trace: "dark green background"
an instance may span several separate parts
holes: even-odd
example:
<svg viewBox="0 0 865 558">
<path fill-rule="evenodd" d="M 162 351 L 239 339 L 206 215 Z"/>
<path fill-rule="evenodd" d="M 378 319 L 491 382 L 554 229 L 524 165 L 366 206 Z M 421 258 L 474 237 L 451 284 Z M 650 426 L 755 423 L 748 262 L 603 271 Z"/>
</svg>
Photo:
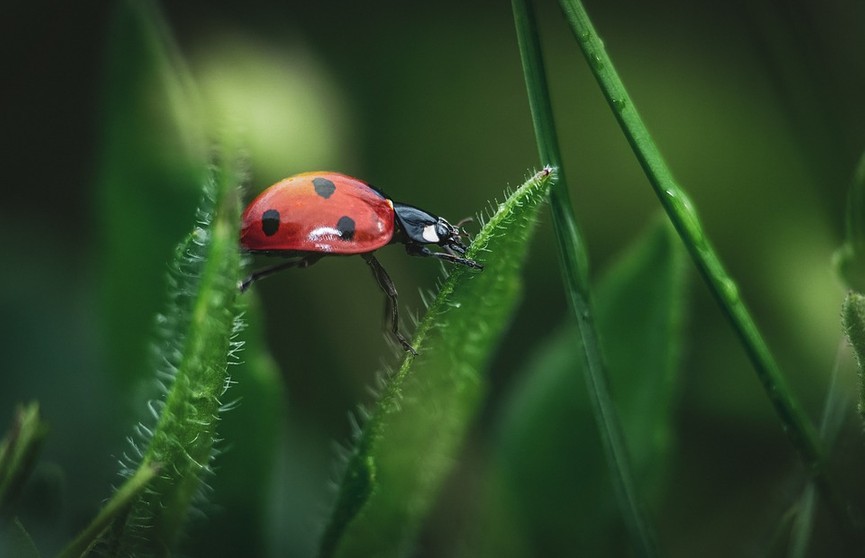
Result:
<svg viewBox="0 0 865 558">
<path fill-rule="evenodd" d="M 676 176 L 690 193 L 709 233 L 806 409 L 816 418 L 841 341 L 838 313 L 844 290 L 830 268 L 831 254 L 843 239 L 845 190 L 865 141 L 864 6 L 841 2 L 640 3 L 622 1 L 587 5 L 627 86 Z M 111 3 L 13 2 L 0 10 L 0 66 L 5 70 L 1 109 L 5 183 L 0 211 L 3 269 L 0 275 L 0 413 L 6 422 L 15 402 L 37 398 L 52 428 L 33 489 L 48 518 L 33 534 L 49 538 L 79 525 L 107 495 L 133 417 L 140 416 L 146 391 L 138 387 L 147 340 L 118 331 L 104 316 L 127 312 L 131 331 L 147 331 L 160 303 L 165 269 L 174 245 L 191 225 L 195 195 L 162 183 L 141 194 L 164 197 L 163 232 L 146 255 L 132 249 L 123 256 L 142 291 L 140 306 L 106 308 L 106 253 L 123 245 L 122 230 L 108 230 L 97 185 L 104 168 L 112 11 Z M 393 196 L 455 220 L 479 212 L 538 165 L 509 3 L 418 2 L 366 2 L 178 2 L 165 6 L 166 17 L 204 97 L 225 90 L 246 104 L 249 163 L 249 195 L 284 176 L 325 167 L 365 178 Z M 660 523 L 662 544 L 677 556 L 710 546 L 723 555 L 763 547 L 797 491 L 798 466 L 738 343 L 694 272 L 683 367 L 674 490 Z M 349 437 L 348 410 L 370 398 L 365 389 L 388 352 L 381 333 L 382 298 L 359 258 L 327 260 L 308 270 L 287 272 L 260 285 L 270 346 L 286 382 L 293 495 L 283 518 L 287 530 L 302 539 L 318 524 L 327 498 L 331 441 Z M 552 93 L 572 195 L 597 271 L 638 234 L 658 210 L 655 198 L 604 103 L 554 2 L 538 7 Z M 479 420 L 479 437 L 493 420 L 496 405 L 538 342 L 551 334 L 567 314 L 547 216 L 538 230 L 526 271 L 525 299 L 493 366 L 494 394 Z M 432 288 L 439 273 L 437 263 L 407 257 L 395 246 L 380 256 L 398 286 L 405 313 L 422 308 L 418 290 Z M 852 436 L 840 441 L 846 464 L 861 462 L 861 441 Z M 128 366 L 118 371 L 111 347 L 122 346 Z M 848 391 L 854 389 L 848 357 L 841 377 Z M 140 130 L 161 146 L 162 130 Z"/>
</svg>

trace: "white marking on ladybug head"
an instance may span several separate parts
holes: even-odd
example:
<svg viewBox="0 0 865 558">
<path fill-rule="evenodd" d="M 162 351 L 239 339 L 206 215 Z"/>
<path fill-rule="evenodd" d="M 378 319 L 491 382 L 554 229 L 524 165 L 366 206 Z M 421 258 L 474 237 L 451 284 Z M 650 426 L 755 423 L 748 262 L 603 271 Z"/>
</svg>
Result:
<svg viewBox="0 0 865 558">
<path fill-rule="evenodd" d="M 441 241 L 436 230 L 436 226 L 433 224 L 427 226 L 423 228 L 422 236 L 425 241 L 429 243 L 437 243 Z"/>
</svg>

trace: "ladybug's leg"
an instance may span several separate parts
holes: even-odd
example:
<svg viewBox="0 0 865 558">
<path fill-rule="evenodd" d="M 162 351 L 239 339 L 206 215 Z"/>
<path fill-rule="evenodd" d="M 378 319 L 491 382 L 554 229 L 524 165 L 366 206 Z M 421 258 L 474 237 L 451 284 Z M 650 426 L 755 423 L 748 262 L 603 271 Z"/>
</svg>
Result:
<svg viewBox="0 0 865 558">
<path fill-rule="evenodd" d="M 362 256 L 369 266 L 378 284 L 386 295 L 386 312 L 390 318 L 391 332 L 405 350 L 417 356 L 417 352 L 409 343 L 399 330 L 399 323 L 397 297 L 398 293 L 391 279 L 383 267 L 371 253 L 362 254 Z"/>
<path fill-rule="evenodd" d="M 255 271 L 239 284 L 239 288 L 241 292 L 245 292 L 251 285 L 254 282 L 285 269 L 294 267 L 303 268 L 308 267 L 318 261 L 324 255 L 314 254 L 308 254 L 297 259 L 293 259 Z"/>
<path fill-rule="evenodd" d="M 451 263 L 458 264 L 477 269 L 483 269 L 483 265 L 471 259 L 465 258 L 446 252 L 435 252 L 423 245 L 407 243 L 406 246 L 406 252 L 411 256 L 434 257 Z"/>
</svg>

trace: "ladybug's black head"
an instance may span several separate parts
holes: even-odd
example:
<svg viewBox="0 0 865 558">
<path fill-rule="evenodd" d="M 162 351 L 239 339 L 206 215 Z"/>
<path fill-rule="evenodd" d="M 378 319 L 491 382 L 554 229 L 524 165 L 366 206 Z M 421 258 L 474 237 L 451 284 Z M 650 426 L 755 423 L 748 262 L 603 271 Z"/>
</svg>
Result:
<svg viewBox="0 0 865 558">
<path fill-rule="evenodd" d="M 459 229 L 444 219 L 412 206 L 395 202 L 394 207 L 397 223 L 404 236 L 403 241 L 407 243 L 422 244 L 435 244 L 459 254 L 464 254 L 467 248 L 461 241 Z"/>
</svg>

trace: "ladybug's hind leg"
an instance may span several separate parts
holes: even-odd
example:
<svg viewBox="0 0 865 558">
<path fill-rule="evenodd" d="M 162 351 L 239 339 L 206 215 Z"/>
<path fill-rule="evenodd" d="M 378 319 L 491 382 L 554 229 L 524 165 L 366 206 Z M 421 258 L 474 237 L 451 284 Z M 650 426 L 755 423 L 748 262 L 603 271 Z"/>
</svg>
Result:
<svg viewBox="0 0 865 558">
<path fill-rule="evenodd" d="M 397 298 L 398 294 L 394 284 L 384 268 L 371 253 L 362 254 L 362 256 L 369 266 L 379 286 L 386 295 L 386 312 L 389 316 L 391 328 L 391 332 L 405 350 L 417 356 L 417 351 L 413 348 L 405 337 L 399 332 L 399 322 Z"/>
<path fill-rule="evenodd" d="M 308 267 L 318 261 L 324 255 L 316 254 L 309 254 L 293 259 L 274 265 L 255 271 L 239 284 L 239 288 L 241 292 L 245 292 L 254 282 L 285 269 L 294 267 L 303 268 Z"/>
</svg>

